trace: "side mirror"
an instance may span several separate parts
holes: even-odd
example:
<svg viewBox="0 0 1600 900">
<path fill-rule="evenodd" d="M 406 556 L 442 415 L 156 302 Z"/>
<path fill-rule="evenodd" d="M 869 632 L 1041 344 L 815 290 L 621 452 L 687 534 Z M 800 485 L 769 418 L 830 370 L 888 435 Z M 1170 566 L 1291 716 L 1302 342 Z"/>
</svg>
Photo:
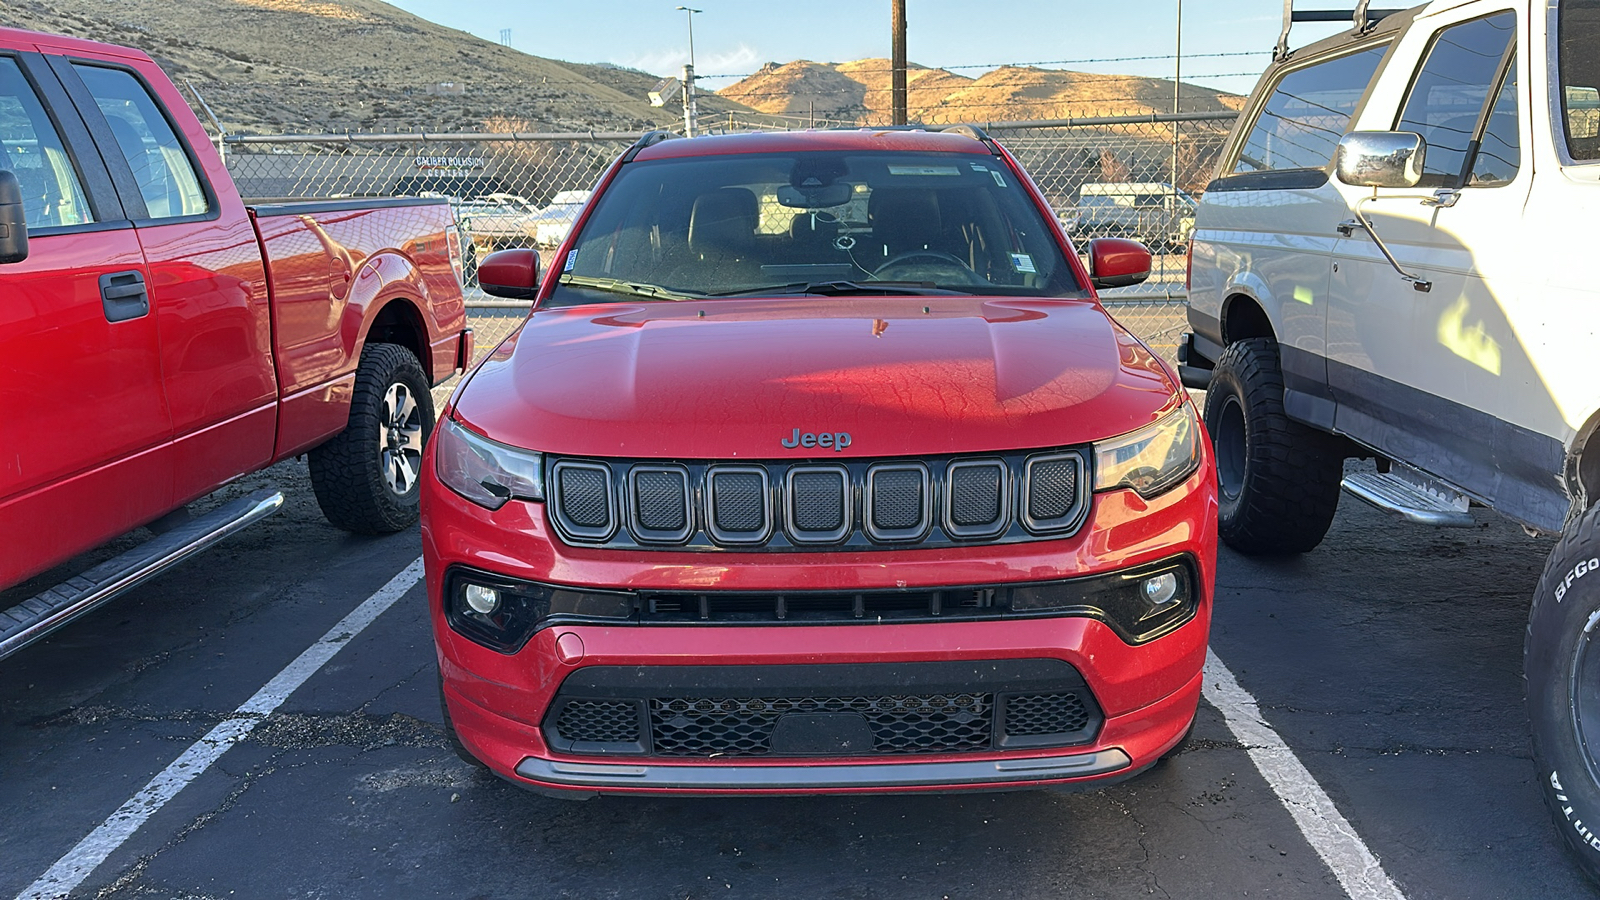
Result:
<svg viewBox="0 0 1600 900">
<path fill-rule="evenodd" d="M 24 261 L 29 255 L 27 228 L 20 184 L 12 171 L 0 169 L 0 265 Z"/>
<path fill-rule="evenodd" d="M 1142 283 L 1148 278 L 1152 267 L 1152 255 L 1146 246 L 1139 242 L 1121 238 L 1097 238 L 1088 243 L 1089 270 L 1092 284 L 1095 288 L 1109 288 L 1124 287 Z"/>
<path fill-rule="evenodd" d="M 1335 166 L 1338 179 L 1345 184 L 1377 188 L 1414 188 L 1422 178 L 1426 147 L 1425 141 L 1419 134 L 1408 132 L 1350 132 L 1342 138 L 1335 153 Z"/>
<path fill-rule="evenodd" d="M 538 292 L 539 255 L 534 249 L 519 248 L 497 251 L 490 254 L 479 262 L 477 270 L 478 281 L 483 290 L 490 295 L 512 299 L 534 299 Z"/>
</svg>

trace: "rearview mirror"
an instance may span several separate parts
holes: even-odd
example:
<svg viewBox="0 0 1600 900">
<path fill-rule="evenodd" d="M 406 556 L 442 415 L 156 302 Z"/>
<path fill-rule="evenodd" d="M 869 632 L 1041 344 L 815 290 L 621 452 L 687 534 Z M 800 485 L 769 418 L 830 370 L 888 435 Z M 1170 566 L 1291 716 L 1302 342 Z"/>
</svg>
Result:
<svg viewBox="0 0 1600 900">
<path fill-rule="evenodd" d="M 536 250 L 520 248 L 497 251 L 490 254 L 478 264 L 477 274 L 480 287 L 490 295 L 512 299 L 534 299 L 538 292 L 538 280 L 539 258 Z"/>
<path fill-rule="evenodd" d="M 1120 238 L 1099 238 L 1089 242 L 1087 249 L 1091 282 L 1095 288 L 1110 288 L 1131 286 L 1144 282 L 1149 276 L 1152 266 L 1151 252 L 1141 242 Z"/>
<path fill-rule="evenodd" d="M 1425 141 L 1419 134 L 1408 132 L 1357 131 L 1347 134 L 1341 140 L 1335 154 L 1336 175 L 1341 182 L 1352 185 L 1379 188 L 1411 188 L 1418 184 L 1422 176 L 1426 149 Z"/>
<path fill-rule="evenodd" d="M 8 170 L 0 170 L 0 264 L 16 263 L 25 260 L 29 254 L 27 229 L 20 185 L 14 173 Z"/>
<path fill-rule="evenodd" d="M 811 187 L 796 187 L 788 185 L 780 186 L 777 191 L 777 199 L 780 205 L 790 208 L 813 209 L 820 209 L 841 206 L 849 202 L 853 191 L 852 185 L 848 183 L 835 183 Z"/>
</svg>

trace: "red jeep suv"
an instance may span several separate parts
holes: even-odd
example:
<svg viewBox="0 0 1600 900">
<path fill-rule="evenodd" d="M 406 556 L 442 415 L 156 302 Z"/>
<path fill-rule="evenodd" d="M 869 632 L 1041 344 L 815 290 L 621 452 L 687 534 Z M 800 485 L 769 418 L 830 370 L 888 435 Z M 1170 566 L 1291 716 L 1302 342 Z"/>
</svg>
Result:
<svg viewBox="0 0 1600 900">
<path fill-rule="evenodd" d="M 1145 769 L 1187 736 L 1200 698 L 1215 558 L 1216 486 L 1201 423 L 1172 370 L 1105 313 L 1093 287 L 1134 284 L 1149 274 L 1149 252 L 1129 240 L 1092 241 L 1083 264 L 1016 160 L 981 131 L 876 130 L 640 139 L 609 168 L 541 283 L 533 250 L 502 250 L 478 270 L 489 293 L 534 298 L 533 313 L 457 389 L 426 452 L 422 533 L 447 726 L 462 755 L 523 786 L 562 793 L 774 793 L 943 790 L 1103 783 Z"/>
</svg>

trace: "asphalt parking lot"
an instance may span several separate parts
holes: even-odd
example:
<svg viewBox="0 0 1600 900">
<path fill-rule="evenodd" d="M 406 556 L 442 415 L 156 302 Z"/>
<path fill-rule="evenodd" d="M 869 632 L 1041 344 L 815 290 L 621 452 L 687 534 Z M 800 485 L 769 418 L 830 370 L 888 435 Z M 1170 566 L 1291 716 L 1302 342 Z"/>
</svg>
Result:
<svg viewBox="0 0 1600 900">
<path fill-rule="evenodd" d="M 1522 709 L 1521 642 L 1528 595 L 1549 544 L 1486 512 L 1475 529 L 1438 531 L 1402 524 L 1347 498 L 1325 546 L 1297 561 L 1261 562 L 1222 552 L 1212 648 L 1288 750 L 1241 742 L 1219 711 L 1232 701 L 1210 677 L 1194 744 L 1177 758 L 1135 780 L 1089 793 L 720 800 L 547 800 L 478 773 L 453 757 L 440 733 L 433 652 L 421 587 L 413 586 L 290 692 L 238 742 L 213 747 L 214 761 L 152 812 L 129 803 L 324 635 L 418 557 L 415 530 L 382 539 L 354 538 L 325 525 L 309 495 L 302 464 L 287 462 L 250 480 L 283 486 L 291 499 L 280 515 L 0 664 L 0 896 L 51 896 L 40 877 L 77 859 L 75 897 L 828 897 L 1309 897 L 1507 898 L 1595 896 L 1565 856 L 1536 792 Z M 1333 828 L 1280 765 L 1296 758 L 1343 825 Z M 1371 874 L 1350 847 L 1366 847 L 1381 869 Z M 149 813 L 135 829 L 116 824 Z"/>
</svg>

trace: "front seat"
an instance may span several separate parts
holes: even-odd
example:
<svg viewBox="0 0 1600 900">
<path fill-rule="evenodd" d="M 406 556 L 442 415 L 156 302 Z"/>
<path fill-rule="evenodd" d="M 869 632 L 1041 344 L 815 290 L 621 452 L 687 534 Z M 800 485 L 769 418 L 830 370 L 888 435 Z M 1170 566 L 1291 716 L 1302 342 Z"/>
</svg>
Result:
<svg viewBox="0 0 1600 900">
<path fill-rule="evenodd" d="M 742 188 L 721 188 L 698 195 L 691 208 L 687 237 L 688 259 L 674 270 L 669 282 L 672 286 L 697 289 L 716 289 L 722 286 L 745 283 L 760 272 L 753 256 L 756 244 L 755 232 L 759 221 L 758 205 L 753 192 Z"/>
<path fill-rule="evenodd" d="M 879 263 L 919 250 L 940 250 L 937 243 L 942 234 L 942 224 L 937 195 L 932 190 L 909 188 L 879 188 L 872 192 L 868 201 L 868 223 L 871 227 L 874 243 L 881 247 Z"/>
</svg>

